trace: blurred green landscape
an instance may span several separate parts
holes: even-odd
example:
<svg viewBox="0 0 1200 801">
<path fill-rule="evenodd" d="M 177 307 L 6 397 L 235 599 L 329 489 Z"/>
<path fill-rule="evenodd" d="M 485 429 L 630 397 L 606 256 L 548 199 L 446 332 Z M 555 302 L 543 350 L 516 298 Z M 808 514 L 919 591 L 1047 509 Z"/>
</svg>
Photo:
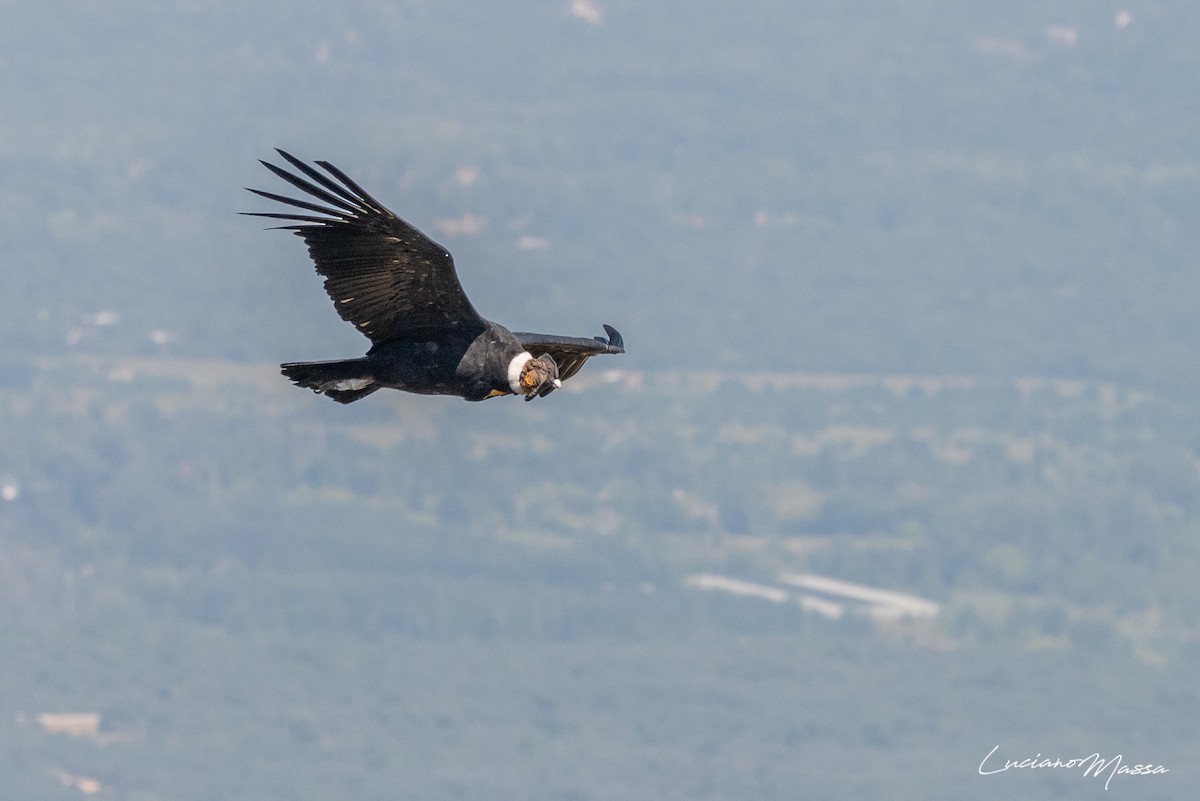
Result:
<svg viewBox="0 0 1200 801">
<path fill-rule="evenodd" d="M 1145 800 L 1194 795 L 1200 588 L 1200 431 L 1197 117 L 1189 106 L 1200 14 L 1186 3 L 777 3 L 479 2 L 112 3 L 12 3 L 0 40 L 0 257 L 0 682 L 0 781 L 19 799 L 499 799 L 1094 798 L 1105 781 L 1068 768 L 979 774 L 981 760 L 1100 756 L 1168 767 L 1164 775 L 1111 777 L 1110 792 Z M 367 344 L 335 315 L 297 239 L 235 215 L 261 207 L 242 187 L 282 189 L 258 163 L 276 147 L 331 162 L 452 251 L 470 298 L 486 316 L 517 329 L 591 337 L 607 322 L 625 334 L 627 355 L 596 360 L 547 400 L 474 404 L 386 392 L 344 408 L 287 384 L 278 362 L 360 355 Z M 788 580 L 799 573 L 829 577 L 936 603 L 936 616 L 888 618 L 841 598 L 815 601 Z"/>
</svg>

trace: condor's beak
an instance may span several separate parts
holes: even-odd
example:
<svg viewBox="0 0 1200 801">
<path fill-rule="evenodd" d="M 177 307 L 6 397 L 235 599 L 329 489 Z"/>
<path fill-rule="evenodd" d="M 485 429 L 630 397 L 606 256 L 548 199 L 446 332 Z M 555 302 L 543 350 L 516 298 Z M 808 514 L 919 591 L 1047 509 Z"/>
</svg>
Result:
<svg viewBox="0 0 1200 801">
<path fill-rule="evenodd" d="M 561 388 L 562 384 L 561 380 L 555 377 L 549 384 L 542 387 L 538 392 L 526 395 L 525 397 L 525 401 L 530 401 L 536 397 L 544 397 L 552 392 L 556 389 Z"/>
</svg>

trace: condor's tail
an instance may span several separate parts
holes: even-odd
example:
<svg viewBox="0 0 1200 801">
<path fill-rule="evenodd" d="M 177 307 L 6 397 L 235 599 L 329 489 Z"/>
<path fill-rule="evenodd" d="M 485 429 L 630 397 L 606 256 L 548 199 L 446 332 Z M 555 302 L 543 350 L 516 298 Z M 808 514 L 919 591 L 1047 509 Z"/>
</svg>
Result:
<svg viewBox="0 0 1200 801">
<path fill-rule="evenodd" d="M 371 372 L 367 358 L 359 358 L 347 360 L 287 363 L 281 365 L 281 372 L 297 385 L 311 389 L 315 392 L 326 396 L 342 404 L 348 404 L 366 396 L 380 388 Z"/>
</svg>

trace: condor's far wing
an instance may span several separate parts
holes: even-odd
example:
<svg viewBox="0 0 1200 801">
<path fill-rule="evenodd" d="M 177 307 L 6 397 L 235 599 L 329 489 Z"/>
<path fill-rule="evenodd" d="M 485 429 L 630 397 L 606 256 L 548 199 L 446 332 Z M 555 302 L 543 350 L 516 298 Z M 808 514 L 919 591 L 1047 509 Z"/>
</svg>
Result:
<svg viewBox="0 0 1200 801">
<path fill-rule="evenodd" d="M 436 336 L 444 331 L 482 328 L 485 322 L 472 306 L 459 282 L 450 252 L 392 213 L 331 163 L 317 160 L 324 173 L 283 151 L 276 150 L 297 172 L 292 172 L 262 160 L 262 164 L 275 175 L 311 197 L 303 200 L 249 188 L 253 194 L 309 212 L 245 213 L 249 215 L 299 223 L 280 227 L 302 237 L 339 315 L 377 344 L 416 334 Z"/>
<path fill-rule="evenodd" d="M 513 333 L 524 348 L 536 358 L 543 354 L 549 354 L 558 365 L 560 380 L 564 381 L 574 375 L 590 357 L 601 354 L 619 354 L 624 353 L 623 339 L 618 331 L 605 323 L 603 327 L 608 337 L 580 338 L 517 332 Z"/>
</svg>

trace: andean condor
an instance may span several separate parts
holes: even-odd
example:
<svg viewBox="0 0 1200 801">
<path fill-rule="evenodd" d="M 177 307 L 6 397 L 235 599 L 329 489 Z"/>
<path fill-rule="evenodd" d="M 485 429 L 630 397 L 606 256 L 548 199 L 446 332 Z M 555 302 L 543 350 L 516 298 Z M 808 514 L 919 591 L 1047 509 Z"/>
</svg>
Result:
<svg viewBox="0 0 1200 801">
<path fill-rule="evenodd" d="M 302 237 L 338 313 L 373 342 L 365 357 L 347 360 L 283 363 L 281 372 L 295 383 L 342 403 L 351 403 L 385 386 L 414 393 L 456 395 L 473 402 L 508 394 L 524 395 L 526 401 L 549 394 L 577 372 L 591 355 L 624 353 L 622 336 L 612 327 L 604 324 L 607 337 L 582 338 L 515 332 L 482 317 L 470 303 L 458 279 L 450 253 L 382 205 L 336 167 L 325 161 L 315 162 L 328 176 L 281 150 L 277 151 L 299 174 L 262 161 L 269 171 L 319 201 L 296 199 L 250 188 L 255 194 L 314 214 L 294 212 L 246 214 L 298 223 L 281 227 Z"/>
</svg>

